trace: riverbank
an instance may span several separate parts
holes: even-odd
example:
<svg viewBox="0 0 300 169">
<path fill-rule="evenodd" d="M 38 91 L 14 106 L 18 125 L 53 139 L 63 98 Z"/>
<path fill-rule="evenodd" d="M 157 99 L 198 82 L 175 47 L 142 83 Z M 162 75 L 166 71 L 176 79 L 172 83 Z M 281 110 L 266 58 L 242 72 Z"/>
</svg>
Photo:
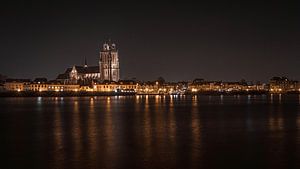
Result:
<svg viewBox="0 0 300 169">
<path fill-rule="evenodd" d="M 44 92 L 37 92 L 27 91 L 15 92 L 9 91 L 11 92 L 0 92 L 0 97 L 71 97 L 92 96 L 120 96 L 141 95 L 170 95 L 168 94 L 148 94 L 144 93 L 142 94 L 134 92 L 52 92 L 54 91 L 48 92 L 50 91 Z M 299 94 L 299 92 L 276 93 L 271 93 L 267 91 L 242 91 L 238 92 L 236 91 L 234 92 L 196 92 L 198 93 L 192 92 L 187 92 L 179 95 L 259 95 L 278 94 Z M 178 94 L 174 94 L 172 95 L 176 95 Z"/>
<path fill-rule="evenodd" d="M 2 92 L 0 93 L 0 97 L 72 97 L 77 96 L 75 97 L 88 96 L 121 96 L 134 95 L 137 93 L 121 92 L 51 92 L 36 92 L 23 91 L 19 92 Z"/>
</svg>

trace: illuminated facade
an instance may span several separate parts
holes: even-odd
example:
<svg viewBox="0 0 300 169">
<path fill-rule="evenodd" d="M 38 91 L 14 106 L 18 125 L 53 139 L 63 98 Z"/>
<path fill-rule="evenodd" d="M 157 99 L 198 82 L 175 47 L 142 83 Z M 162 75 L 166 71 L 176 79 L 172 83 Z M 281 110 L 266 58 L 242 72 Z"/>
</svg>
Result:
<svg viewBox="0 0 300 169">
<path fill-rule="evenodd" d="M 58 75 L 59 76 L 55 79 L 58 81 L 64 84 L 91 84 L 95 82 L 104 81 L 112 81 L 116 82 L 120 80 L 120 75 L 119 62 L 118 51 L 115 44 L 110 42 L 108 43 L 104 43 L 99 53 L 99 66 L 89 66 L 87 65 L 87 61 L 85 59 L 85 64 L 82 66 L 76 66 L 74 65 L 73 67 L 69 68 L 63 73 Z"/>
<path fill-rule="evenodd" d="M 261 83 L 253 84 L 248 84 L 245 82 L 232 82 L 212 81 L 204 81 L 204 79 L 197 79 L 188 85 L 189 91 L 193 93 L 210 92 L 260 92 L 267 91 L 267 89 L 266 84 L 259 84 Z"/>
<path fill-rule="evenodd" d="M 64 84 L 78 84 L 76 83 L 84 84 L 91 83 L 91 82 L 100 80 L 100 76 L 99 67 L 97 66 L 87 66 L 86 64 L 83 66 L 73 66 L 72 68 L 68 68 L 65 72 L 65 73 L 58 75 L 57 80 Z"/>
<path fill-rule="evenodd" d="M 24 85 L 24 91 L 44 92 L 49 92 L 53 91 L 58 92 L 64 92 L 79 91 L 80 87 L 80 85 L 74 85 L 70 84 L 66 85 L 57 83 L 29 83 Z M 23 91 L 22 89 L 21 91 Z"/>
<path fill-rule="evenodd" d="M 270 92 L 273 93 L 280 93 L 291 92 L 300 91 L 300 83 L 297 81 L 287 79 L 289 78 L 283 77 L 274 77 L 270 79 Z"/>
<path fill-rule="evenodd" d="M 16 91 L 21 92 L 19 91 L 24 91 L 24 86 L 28 83 L 30 83 L 30 79 L 7 79 L 3 86 L 4 90 L 7 91 Z"/>
<path fill-rule="evenodd" d="M 139 87 L 139 84 L 132 81 L 118 81 L 120 82 L 104 83 L 94 84 L 93 87 L 93 91 L 100 92 L 126 92 L 136 92 Z"/>
<path fill-rule="evenodd" d="M 110 43 L 105 43 L 100 51 L 99 56 L 99 65 L 100 79 L 103 81 L 114 81 L 116 82 L 120 80 L 120 75 L 119 62 L 118 51 L 115 44 L 108 42 Z"/>
</svg>

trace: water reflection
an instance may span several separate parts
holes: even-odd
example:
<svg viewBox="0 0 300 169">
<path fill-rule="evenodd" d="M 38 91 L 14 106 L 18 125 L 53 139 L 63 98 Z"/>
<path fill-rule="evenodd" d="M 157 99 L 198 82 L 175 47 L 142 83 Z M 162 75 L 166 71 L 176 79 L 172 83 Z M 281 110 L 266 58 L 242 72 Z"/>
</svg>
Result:
<svg viewBox="0 0 300 169">
<path fill-rule="evenodd" d="M 240 104 L 241 103 L 241 99 L 240 95 L 237 95 L 237 103 Z"/>
<path fill-rule="evenodd" d="M 42 104 L 42 97 L 37 97 L 37 104 L 40 105 Z"/>
<path fill-rule="evenodd" d="M 113 121 L 112 103 L 110 97 L 107 97 L 106 101 L 106 105 L 104 113 L 104 122 L 105 142 L 106 148 L 105 146 L 106 152 L 105 150 L 106 156 L 106 160 L 105 162 L 107 167 L 110 168 L 114 165 L 114 161 L 116 157 L 116 152 L 115 141 L 115 133 Z"/>
<path fill-rule="evenodd" d="M 141 106 L 142 102 L 141 104 L 140 101 L 142 98 L 141 99 L 139 95 L 138 94 L 135 98 L 135 102 L 134 107 L 135 105 L 135 111 L 136 113 L 140 113 L 141 111 Z"/>
<path fill-rule="evenodd" d="M 144 122 L 143 126 L 144 132 L 143 130 L 144 136 L 145 153 L 145 159 L 150 159 L 152 153 L 151 150 L 152 133 L 151 121 L 151 117 L 149 107 L 149 98 L 147 94 L 145 98 L 144 109 L 144 117 L 143 122 Z"/>
<path fill-rule="evenodd" d="M 79 104 L 77 100 L 75 100 L 73 104 L 72 123 L 71 131 L 72 135 L 73 149 L 73 154 L 72 152 L 73 157 L 72 157 L 74 162 L 74 166 L 72 167 L 76 168 L 76 167 L 80 162 L 81 158 L 82 146 L 82 130 L 80 118 Z"/>
<path fill-rule="evenodd" d="M 36 101 L 37 107 L 37 111 L 41 112 L 43 108 L 42 101 L 42 97 L 37 97 L 37 103 Z"/>
<path fill-rule="evenodd" d="M 140 96 L 138 95 L 137 94 L 135 98 L 136 104 L 139 104 Z"/>
<path fill-rule="evenodd" d="M 168 116 L 169 122 L 168 126 L 169 132 L 169 140 L 173 147 L 174 146 L 176 145 L 176 121 L 175 116 L 174 105 L 174 101 L 173 96 L 170 96 L 169 109 Z"/>
<path fill-rule="evenodd" d="M 212 96 L 208 96 L 208 103 L 211 104 L 212 98 Z"/>
<path fill-rule="evenodd" d="M 247 98 L 247 104 L 251 104 L 251 95 L 248 95 Z"/>
<path fill-rule="evenodd" d="M 155 135 L 155 141 L 159 143 L 159 144 L 156 145 L 160 148 L 158 149 L 162 149 L 167 146 L 166 143 L 167 143 L 165 137 L 168 135 L 165 133 L 166 129 L 164 125 L 165 125 L 165 121 L 163 117 L 164 113 L 164 111 L 162 109 L 162 105 L 160 103 L 161 96 L 157 95 L 155 97 L 154 111 L 153 115 L 154 121 L 154 126 L 153 126 L 155 130 L 154 129 Z"/>
<path fill-rule="evenodd" d="M 54 164 L 55 168 L 63 168 L 64 166 L 64 160 L 65 156 L 63 140 L 64 133 L 63 132 L 62 115 L 62 114 L 57 104 L 55 105 L 54 114 L 53 128 L 54 144 L 54 154 L 53 152 Z"/>
<path fill-rule="evenodd" d="M 282 99 L 282 95 L 280 94 L 279 93 L 278 98 L 279 104 L 281 104 Z"/>
<path fill-rule="evenodd" d="M 224 96 L 222 95 L 220 95 L 220 104 L 224 104 L 223 103 Z"/>
<path fill-rule="evenodd" d="M 2 137 L 0 147 L 12 160 L 28 166 L 23 168 L 29 168 L 28 161 L 40 160 L 41 168 L 190 168 L 220 168 L 234 164 L 237 168 L 241 168 L 251 160 L 253 165 L 245 168 L 259 168 L 261 163 L 266 168 L 294 168 L 300 156 L 300 95 L 287 96 L 283 94 L 281 104 L 277 104 L 277 94 L 273 96 L 276 104 L 270 104 L 272 97 L 251 96 L 251 103 L 247 101 L 247 96 L 224 96 L 224 103 L 221 96 L 198 96 L 144 96 L 118 97 L 44 98 L 39 98 L 2 99 L 1 104 L 0 121 Z"/>
<path fill-rule="evenodd" d="M 271 94 L 270 97 L 270 103 L 273 104 L 273 94 Z"/>
<path fill-rule="evenodd" d="M 196 161 L 198 160 L 200 156 L 201 144 L 201 139 L 200 122 L 199 111 L 198 100 L 197 96 L 194 96 L 192 99 L 192 110 L 191 125 L 192 135 L 193 143 L 192 141 L 191 159 L 192 161 Z"/>
<path fill-rule="evenodd" d="M 90 104 L 88 114 L 87 127 L 88 131 L 87 131 L 89 147 L 88 146 L 89 152 L 89 159 L 90 167 L 92 168 L 96 168 L 97 164 L 96 154 L 97 150 L 97 141 L 98 143 L 97 136 L 97 127 L 96 118 L 94 98 L 90 98 Z"/>
<path fill-rule="evenodd" d="M 161 96 L 157 95 L 155 97 L 155 105 L 158 106 L 160 101 L 160 97 Z"/>
</svg>

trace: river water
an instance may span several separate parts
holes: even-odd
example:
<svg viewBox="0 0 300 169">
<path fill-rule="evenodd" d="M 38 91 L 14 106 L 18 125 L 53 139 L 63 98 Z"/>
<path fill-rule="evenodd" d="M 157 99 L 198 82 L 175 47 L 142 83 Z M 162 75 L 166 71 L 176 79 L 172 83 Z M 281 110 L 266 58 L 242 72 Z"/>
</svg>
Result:
<svg viewBox="0 0 300 169">
<path fill-rule="evenodd" d="M 253 169 L 257 168 L 284 169 L 300 168 L 300 95 L 261 95 L 227 96 L 117 96 L 105 97 L 22 97 L 0 98 L 0 144 L 1 160 L 0 169 L 11 168 L 15 169 L 24 168 L 58 169 L 62 168 L 79 169 L 100 168 L 161 169 L 169 169 L 201 168 L 205 169 L 224 168 L 234 168 Z"/>
</svg>

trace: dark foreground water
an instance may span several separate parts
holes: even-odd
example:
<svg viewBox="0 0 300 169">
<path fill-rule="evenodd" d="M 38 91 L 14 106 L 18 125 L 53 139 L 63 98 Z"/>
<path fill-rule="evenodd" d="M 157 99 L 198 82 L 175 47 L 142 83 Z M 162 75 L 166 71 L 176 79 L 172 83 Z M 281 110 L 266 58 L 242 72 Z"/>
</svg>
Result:
<svg viewBox="0 0 300 169">
<path fill-rule="evenodd" d="M 178 169 L 193 168 L 213 169 L 218 168 L 228 168 L 253 169 L 257 168 L 282 169 L 300 168 L 300 95 L 281 96 L 277 95 L 271 96 L 262 95 L 263 96 L 185 96 L 130 96 L 96 97 L 20 98 L 0 98 L 0 169 L 37 168 L 45 169 L 78 168 L 86 169 L 99 168 L 162 169 L 174 168 Z"/>
</svg>

